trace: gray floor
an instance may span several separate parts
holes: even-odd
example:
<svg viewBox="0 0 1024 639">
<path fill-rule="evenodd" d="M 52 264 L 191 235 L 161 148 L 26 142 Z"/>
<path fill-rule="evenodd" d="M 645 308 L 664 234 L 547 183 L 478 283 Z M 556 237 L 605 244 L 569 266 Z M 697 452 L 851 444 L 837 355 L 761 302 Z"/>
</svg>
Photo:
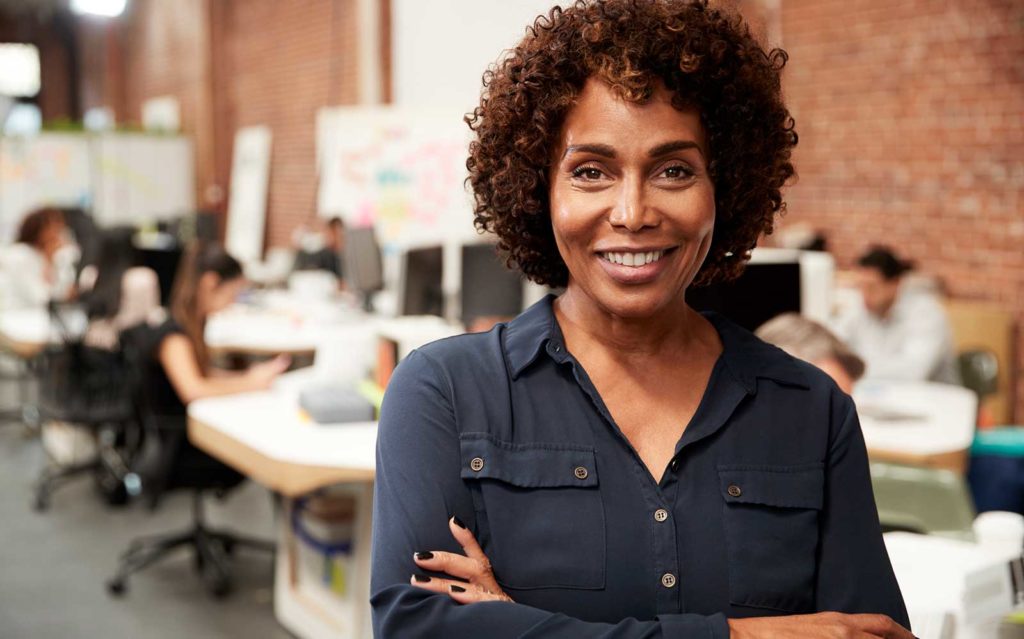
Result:
<svg viewBox="0 0 1024 639">
<path fill-rule="evenodd" d="M 284 639 L 291 636 L 274 619 L 272 605 L 273 564 L 268 555 L 239 553 L 234 564 L 235 590 L 225 601 L 212 600 L 193 571 L 191 555 L 183 552 L 141 572 L 130 581 L 128 594 L 119 600 L 109 597 L 103 585 L 115 568 L 118 555 L 136 535 L 164 533 L 185 527 L 190 519 L 189 495 L 173 494 L 164 501 L 158 511 L 150 512 L 139 503 L 125 508 L 108 508 L 99 501 L 88 478 L 77 479 L 56 491 L 49 511 L 40 515 L 30 509 L 31 484 L 45 462 L 39 439 L 27 437 L 21 425 L 0 421 L 0 636 L 4 639 L 46 639 L 109 638 Z M 273 509 L 267 491 L 248 482 L 219 503 L 214 499 L 207 510 L 211 523 L 271 539 L 273 531 Z M 10 383 L 0 382 L 0 407 L 10 407 L 15 400 Z"/>
</svg>

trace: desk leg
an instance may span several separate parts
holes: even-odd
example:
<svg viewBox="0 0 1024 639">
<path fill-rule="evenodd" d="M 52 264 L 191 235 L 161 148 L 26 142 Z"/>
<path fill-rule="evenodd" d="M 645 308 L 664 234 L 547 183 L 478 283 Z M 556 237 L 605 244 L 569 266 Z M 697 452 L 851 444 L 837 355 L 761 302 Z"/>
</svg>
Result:
<svg viewBox="0 0 1024 639">
<path fill-rule="evenodd" d="M 353 502 L 355 516 L 352 528 L 352 554 L 345 559 L 341 593 L 324 583 L 317 583 L 317 576 L 309 574 L 309 562 L 301 560 L 302 553 L 310 551 L 304 547 L 306 542 L 295 534 L 292 523 L 295 501 L 285 499 L 278 534 L 278 548 L 275 571 L 275 616 L 284 627 L 301 639 L 370 639 L 372 635 L 369 601 L 369 589 L 372 500 L 373 484 L 347 484 L 324 491 L 323 499 L 335 498 Z"/>
</svg>

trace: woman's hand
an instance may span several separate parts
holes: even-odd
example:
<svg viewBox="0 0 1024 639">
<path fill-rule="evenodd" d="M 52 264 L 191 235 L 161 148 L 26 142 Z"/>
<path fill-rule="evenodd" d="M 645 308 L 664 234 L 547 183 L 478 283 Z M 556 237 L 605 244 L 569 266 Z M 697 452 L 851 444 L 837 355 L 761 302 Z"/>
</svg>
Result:
<svg viewBox="0 0 1024 639">
<path fill-rule="evenodd" d="M 465 552 L 465 556 L 457 554 L 439 551 L 418 552 L 414 556 L 414 562 L 422 569 L 457 577 L 459 580 L 430 577 L 423 574 L 413 574 L 410 584 L 427 590 L 446 594 L 459 603 L 467 604 L 485 601 L 513 601 L 495 581 L 490 562 L 473 535 L 457 517 L 452 517 L 449 521 L 449 526 L 453 535 Z"/>
<path fill-rule="evenodd" d="M 730 639 L 914 639 L 914 635 L 887 616 L 872 614 L 847 614 L 832 612 L 814 614 L 776 617 L 762 617 L 738 619 L 729 619 Z"/>
<path fill-rule="evenodd" d="M 280 355 L 270 360 L 255 364 L 249 368 L 246 372 L 247 377 L 253 381 L 254 386 L 258 389 L 267 389 L 278 376 L 287 370 L 291 363 L 291 358 L 286 355 Z"/>
</svg>

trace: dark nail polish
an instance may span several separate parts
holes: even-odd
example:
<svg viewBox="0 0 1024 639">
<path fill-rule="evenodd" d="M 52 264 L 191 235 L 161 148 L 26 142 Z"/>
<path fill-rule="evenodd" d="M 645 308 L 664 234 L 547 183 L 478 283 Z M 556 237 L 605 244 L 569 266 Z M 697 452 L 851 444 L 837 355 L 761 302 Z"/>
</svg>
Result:
<svg viewBox="0 0 1024 639">
<path fill-rule="evenodd" d="M 428 576 L 420 574 L 413 574 L 413 577 L 416 582 L 423 583 L 431 582 L 431 578 Z"/>
<path fill-rule="evenodd" d="M 466 529 L 467 527 L 457 516 L 453 516 L 452 519 L 455 524 L 459 527 L 463 529 Z"/>
<path fill-rule="evenodd" d="M 452 592 L 459 593 L 466 592 L 466 589 L 460 586 L 455 585 L 451 585 L 450 588 Z"/>
<path fill-rule="evenodd" d="M 428 552 L 419 552 L 415 553 L 416 558 L 420 560 L 429 560 L 435 558 L 432 552 L 426 551 Z"/>
</svg>

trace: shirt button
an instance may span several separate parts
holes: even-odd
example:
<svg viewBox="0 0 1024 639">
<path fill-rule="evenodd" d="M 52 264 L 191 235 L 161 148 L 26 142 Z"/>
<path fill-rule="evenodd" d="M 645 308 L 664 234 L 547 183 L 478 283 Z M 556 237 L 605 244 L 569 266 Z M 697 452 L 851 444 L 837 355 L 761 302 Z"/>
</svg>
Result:
<svg viewBox="0 0 1024 639">
<path fill-rule="evenodd" d="M 553 344 L 553 349 L 555 353 L 557 353 L 561 352 L 561 346 L 559 343 L 555 342 Z"/>
<path fill-rule="evenodd" d="M 484 466 L 484 461 L 481 457 L 477 457 L 472 459 L 470 463 L 470 467 L 474 472 L 478 472 L 482 470 Z"/>
<path fill-rule="evenodd" d="M 737 485 L 733 484 L 728 486 L 727 491 L 728 494 L 733 497 L 740 497 L 742 494 L 742 489 Z"/>
<path fill-rule="evenodd" d="M 585 480 L 588 476 L 588 470 L 584 467 L 580 466 L 575 468 L 574 473 L 576 478 L 580 480 Z"/>
<path fill-rule="evenodd" d="M 654 519 L 658 522 L 663 522 L 667 520 L 669 515 L 667 509 L 657 509 L 654 514 Z"/>
<path fill-rule="evenodd" d="M 676 577 L 671 573 L 666 573 L 662 576 L 661 581 L 662 585 L 667 588 L 673 588 L 676 584 Z"/>
<path fill-rule="evenodd" d="M 677 472 L 680 464 L 678 458 L 676 458 L 671 461 L 669 465 L 669 469 L 673 472 Z"/>
</svg>

